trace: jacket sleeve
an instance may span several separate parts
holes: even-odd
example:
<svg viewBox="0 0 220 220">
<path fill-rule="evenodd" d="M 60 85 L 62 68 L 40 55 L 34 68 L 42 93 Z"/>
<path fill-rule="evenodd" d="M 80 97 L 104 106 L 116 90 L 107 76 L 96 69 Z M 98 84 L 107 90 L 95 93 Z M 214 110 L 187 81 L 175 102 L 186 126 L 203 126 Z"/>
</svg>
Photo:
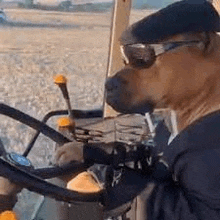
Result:
<svg viewBox="0 0 220 220">
<path fill-rule="evenodd" d="M 215 220 L 220 219 L 220 150 L 208 149 L 210 150 L 202 150 L 184 154 L 176 159 L 173 168 L 173 177 L 168 181 L 160 181 L 160 179 L 155 179 L 156 185 L 148 201 L 145 202 L 148 220 L 208 220 Z"/>
<path fill-rule="evenodd" d="M 133 146 L 118 142 L 109 142 L 111 143 L 95 144 L 88 144 L 84 145 L 84 153 L 83 151 L 85 163 L 90 164 L 95 164 L 93 163 L 111 165 L 116 165 L 116 166 L 121 163 L 124 163 L 133 161 L 133 162 L 142 160 L 147 158 L 150 154 L 145 145 L 135 146 L 136 147 Z"/>
</svg>

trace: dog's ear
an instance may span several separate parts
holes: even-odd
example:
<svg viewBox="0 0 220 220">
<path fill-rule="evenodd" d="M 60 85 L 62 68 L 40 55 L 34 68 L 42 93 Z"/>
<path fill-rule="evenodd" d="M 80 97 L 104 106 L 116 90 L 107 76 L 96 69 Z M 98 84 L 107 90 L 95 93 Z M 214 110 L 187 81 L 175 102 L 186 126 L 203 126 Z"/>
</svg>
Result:
<svg viewBox="0 0 220 220">
<path fill-rule="evenodd" d="M 208 56 L 212 54 L 216 49 L 217 45 L 216 38 L 217 34 L 213 32 L 201 32 L 203 33 L 198 33 L 196 34 L 198 39 L 199 39 L 203 42 L 200 44 L 198 44 L 198 48 L 200 49 L 204 56 Z"/>
<path fill-rule="evenodd" d="M 198 46 L 199 47 L 201 48 L 198 48 L 202 51 L 204 56 L 206 56 L 210 54 L 213 50 L 213 43 L 212 39 L 213 40 L 211 36 L 211 33 L 207 32 L 204 32 L 200 34 L 202 39 L 201 39 L 203 43 L 202 42 L 201 47 L 199 43 Z"/>
<path fill-rule="evenodd" d="M 206 56 L 213 52 L 215 47 L 216 47 L 215 42 L 215 35 L 217 34 L 210 32 L 199 32 L 193 33 L 195 32 L 192 32 L 184 34 L 184 39 L 187 40 L 199 40 L 202 42 L 198 44 L 197 43 L 197 48 L 201 51 L 204 56 Z"/>
<path fill-rule="evenodd" d="M 216 52 L 219 54 L 220 41 L 220 37 L 218 33 L 212 32 L 206 33 L 210 36 L 207 37 L 209 37 L 208 39 L 209 41 L 205 49 L 207 49 L 204 51 L 204 55 L 209 55 Z"/>
</svg>

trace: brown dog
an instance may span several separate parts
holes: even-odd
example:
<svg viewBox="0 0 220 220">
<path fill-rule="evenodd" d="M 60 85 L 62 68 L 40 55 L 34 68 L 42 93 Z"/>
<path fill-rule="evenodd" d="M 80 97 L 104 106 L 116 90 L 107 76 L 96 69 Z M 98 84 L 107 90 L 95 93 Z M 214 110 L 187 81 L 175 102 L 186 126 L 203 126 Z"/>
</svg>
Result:
<svg viewBox="0 0 220 220">
<path fill-rule="evenodd" d="M 130 219 L 174 220 L 187 219 L 220 220 L 220 139 L 220 108 L 219 104 L 220 98 L 220 38 L 216 32 L 220 30 L 220 24 L 219 15 L 210 3 L 204 0 L 184 0 L 173 4 L 145 18 L 128 28 L 121 37 L 122 54 L 126 65 L 106 82 L 107 102 L 117 111 L 127 113 L 141 113 L 150 112 L 157 108 L 170 108 L 176 111 L 178 119 L 178 125 L 179 133 L 171 142 L 163 141 L 163 136 L 156 132 L 157 142 L 156 139 L 155 155 L 163 155 L 163 160 L 158 160 L 151 174 L 144 176 L 153 183 L 146 186 L 146 191 L 138 198 L 135 206 L 137 217 Z M 93 146 L 85 146 L 85 151 L 90 150 L 89 160 L 96 158 L 97 154 Z M 98 160 L 102 159 L 106 158 L 98 154 Z M 144 154 L 144 150 L 140 155 L 143 161 Z"/>
<path fill-rule="evenodd" d="M 122 56 L 126 55 L 125 60 L 126 66 L 106 81 L 107 101 L 116 111 L 127 113 L 143 113 L 149 111 L 153 111 L 154 108 L 170 108 L 176 111 L 178 118 L 178 130 L 181 131 L 197 119 L 213 111 L 219 109 L 220 91 L 219 83 L 220 79 L 220 38 L 216 31 L 220 30 L 219 16 L 210 3 L 206 2 L 199 4 L 196 1 L 191 3 L 186 1 L 178 2 L 171 5 L 154 14 L 147 17 L 129 27 L 121 37 L 121 43 L 123 51 Z M 65 146 L 56 152 L 55 158 L 58 164 L 66 163 L 72 160 L 77 160 L 72 154 L 79 155 L 72 153 L 74 148 L 78 149 L 81 153 L 78 160 L 82 160 L 82 148 L 74 144 Z M 158 46 L 163 43 L 168 49 L 156 56 L 155 51 L 149 49 L 147 44 L 154 44 Z M 195 42 L 191 44 L 185 44 L 173 48 L 172 43 L 181 42 Z M 147 66 L 142 67 L 141 59 L 148 60 Z M 133 43 L 136 47 L 132 48 Z"/>
<path fill-rule="evenodd" d="M 177 112 L 179 125 L 179 130 L 181 130 L 190 124 L 195 120 L 214 110 L 220 109 L 220 89 L 219 85 L 220 81 L 220 36 L 216 33 L 208 33 L 209 43 L 206 47 L 205 41 L 207 37 L 205 33 L 189 33 L 172 36 L 161 43 L 169 42 L 186 41 L 198 41 L 202 43 L 189 45 L 185 45 L 175 48 L 156 57 L 156 60 L 150 68 L 134 68 L 128 64 L 111 78 L 106 82 L 107 96 L 107 101 L 116 111 L 127 112 L 138 111 L 145 106 L 147 110 L 151 105 L 154 108 L 171 108 Z"/>
</svg>

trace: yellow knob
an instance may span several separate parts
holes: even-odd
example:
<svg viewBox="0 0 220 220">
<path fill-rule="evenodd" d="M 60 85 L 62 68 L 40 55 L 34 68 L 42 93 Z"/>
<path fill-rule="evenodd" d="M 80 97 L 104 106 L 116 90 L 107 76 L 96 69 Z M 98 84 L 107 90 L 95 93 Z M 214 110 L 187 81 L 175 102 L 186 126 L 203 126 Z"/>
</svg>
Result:
<svg viewBox="0 0 220 220">
<path fill-rule="evenodd" d="M 0 216 L 0 220 L 17 220 L 17 218 L 16 214 L 12 211 L 5 211 L 1 213 Z"/>
<path fill-rule="evenodd" d="M 75 123 L 74 120 L 70 119 L 72 118 L 66 117 L 61 117 L 63 118 L 59 118 L 57 121 L 58 127 L 61 128 L 74 128 L 75 127 Z"/>
<path fill-rule="evenodd" d="M 58 85 L 62 84 L 66 84 L 67 82 L 67 80 L 65 76 L 61 74 L 57 74 L 59 75 L 54 76 L 54 83 Z"/>
</svg>

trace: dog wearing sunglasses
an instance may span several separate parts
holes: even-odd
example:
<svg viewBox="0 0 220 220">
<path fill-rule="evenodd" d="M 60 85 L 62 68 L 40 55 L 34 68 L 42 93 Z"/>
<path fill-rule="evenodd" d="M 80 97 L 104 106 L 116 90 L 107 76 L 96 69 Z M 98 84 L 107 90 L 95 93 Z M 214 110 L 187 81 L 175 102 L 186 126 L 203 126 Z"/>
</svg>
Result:
<svg viewBox="0 0 220 220">
<path fill-rule="evenodd" d="M 106 82 L 107 94 L 107 102 L 117 111 L 125 113 L 142 113 L 150 111 L 156 108 L 170 108 L 176 111 L 178 116 L 178 120 L 179 130 L 183 130 L 187 126 L 197 119 L 210 112 L 219 109 L 220 105 L 220 89 L 219 84 L 220 60 L 220 36 L 216 33 L 192 33 L 180 34 L 170 37 L 159 43 L 155 44 L 150 44 L 122 45 L 123 50 L 122 55 L 125 63 L 125 67 L 119 71 L 111 78 Z"/>
<path fill-rule="evenodd" d="M 211 4 L 203 0 L 187 0 L 174 3 L 130 26 L 122 35 L 120 40 L 121 44 L 122 58 L 126 65 L 106 82 L 107 102 L 117 111 L 124 113 L 141 113 L 152 112 L 157 108 L 170 108 L 176 112 L 178 124 L 178 133 L 171 142 L 167 142 L 158 150 L 158 154 L 162 155 L 165 166 L 158 165 L 149 175 L 149 183 L 146 187 L 147 193 L 141 195 L 140 200 L 136 207 L 136 216 L 130 220 L 144 220 L 220 220 L 220 214 L 220 37 L 217 33 L 220 29 L 220 22 L 219 15 Z M 68 143 L 57 150 L 55 157 L 57 165 L 61 165 L 70 161 L 85 161 L 89 160 L 105 163 L 108 152 L 103 153 L 103 162 L 101 152 L 106 150 L 97 146 L 83 147 L 73 143 Z"/>
<path fill-rule="evenodd" d="M 206 1 L 198 0 L 187 0 L 174 3 L 163 9 L 141 20 L 127 28 L 120 38 L 122 55 L 125 66 L 105 82 L 107 103 L 120 113 L 141 113 L 152 112 L 157 108 L 170 108 L 176 112 L 178 125 L 178 133 L 171 142 L 163 142 L 165 146 L 156 146 L 158 155 L 162 155 L 165 167 L 159 165 L 149 177 L 150 182 L 143 193 L 139 198 L 139 202 L 136 207 L 136 219 L 141 220 L 190 220 L 220 220 L 220 214 L 220 84 L 220 37 L 217 32 L 220 31 L 220 21 L 219 16 L 212 4 Z M 60 153 L 70 152 L 70 148 L 64 146 Z M 73 152 L 78 148 L 71 147 Z"/>
<path fill-rule="evenodd" d="M 209 220 L 220 219 L 220 173 L 219 169 L 220 163 L 220 51 L 219 21 L 219 16 L 211 4 L 205 1 L 182 1 L 173 4 L 145 18 L 129 27 L 122 35 L 120 40 L 121 44 L 122 56 L 125 66 L 106 82 L 107 102 L 117 111 L 125 113 L 138 113 L 151 112 L 156 108 L 170 108 L 176 112 L 178 124 L 178 134 L 170 143 L 163 146 L 163 157 L 167 164 L 167 169 L 171 177 L 166 179 L 154 176 L 154 188 L 149 196 L 142 200 L 145 214 L 140 219 L 151 219 L 155 220 L 170 219 L 196 219 Z"/>
<path fill-rule="evenodd" d="M 157 108 L 170 108 L 176 112 L 178 124 L 178 133 L 171 142 L 167 142 L 161 147 L 157 146 L 158 154 L 162 155 L 165 166 L 159 166 L 149 175 L 150 182 L 146 189 L 147 193 L 143 192 L 136 207 L 136 219 L 141 220 L 199 220 L 220 220 L 220 214 L 220 84 L 220 37 L 217 33 L 220 29 L 219 15 L 210 2 L 199 0 L 185 0 L 170 5 L 130 26 L 120 37 L 122 56 L 125 66 L 106 81 L 106 102 L 118 112 L 127 113 L 141 113 L 152 112 Z M 64 146 L 59 153 L 63 155 L 76 151 L 76 146 Z"/>
</svg>

